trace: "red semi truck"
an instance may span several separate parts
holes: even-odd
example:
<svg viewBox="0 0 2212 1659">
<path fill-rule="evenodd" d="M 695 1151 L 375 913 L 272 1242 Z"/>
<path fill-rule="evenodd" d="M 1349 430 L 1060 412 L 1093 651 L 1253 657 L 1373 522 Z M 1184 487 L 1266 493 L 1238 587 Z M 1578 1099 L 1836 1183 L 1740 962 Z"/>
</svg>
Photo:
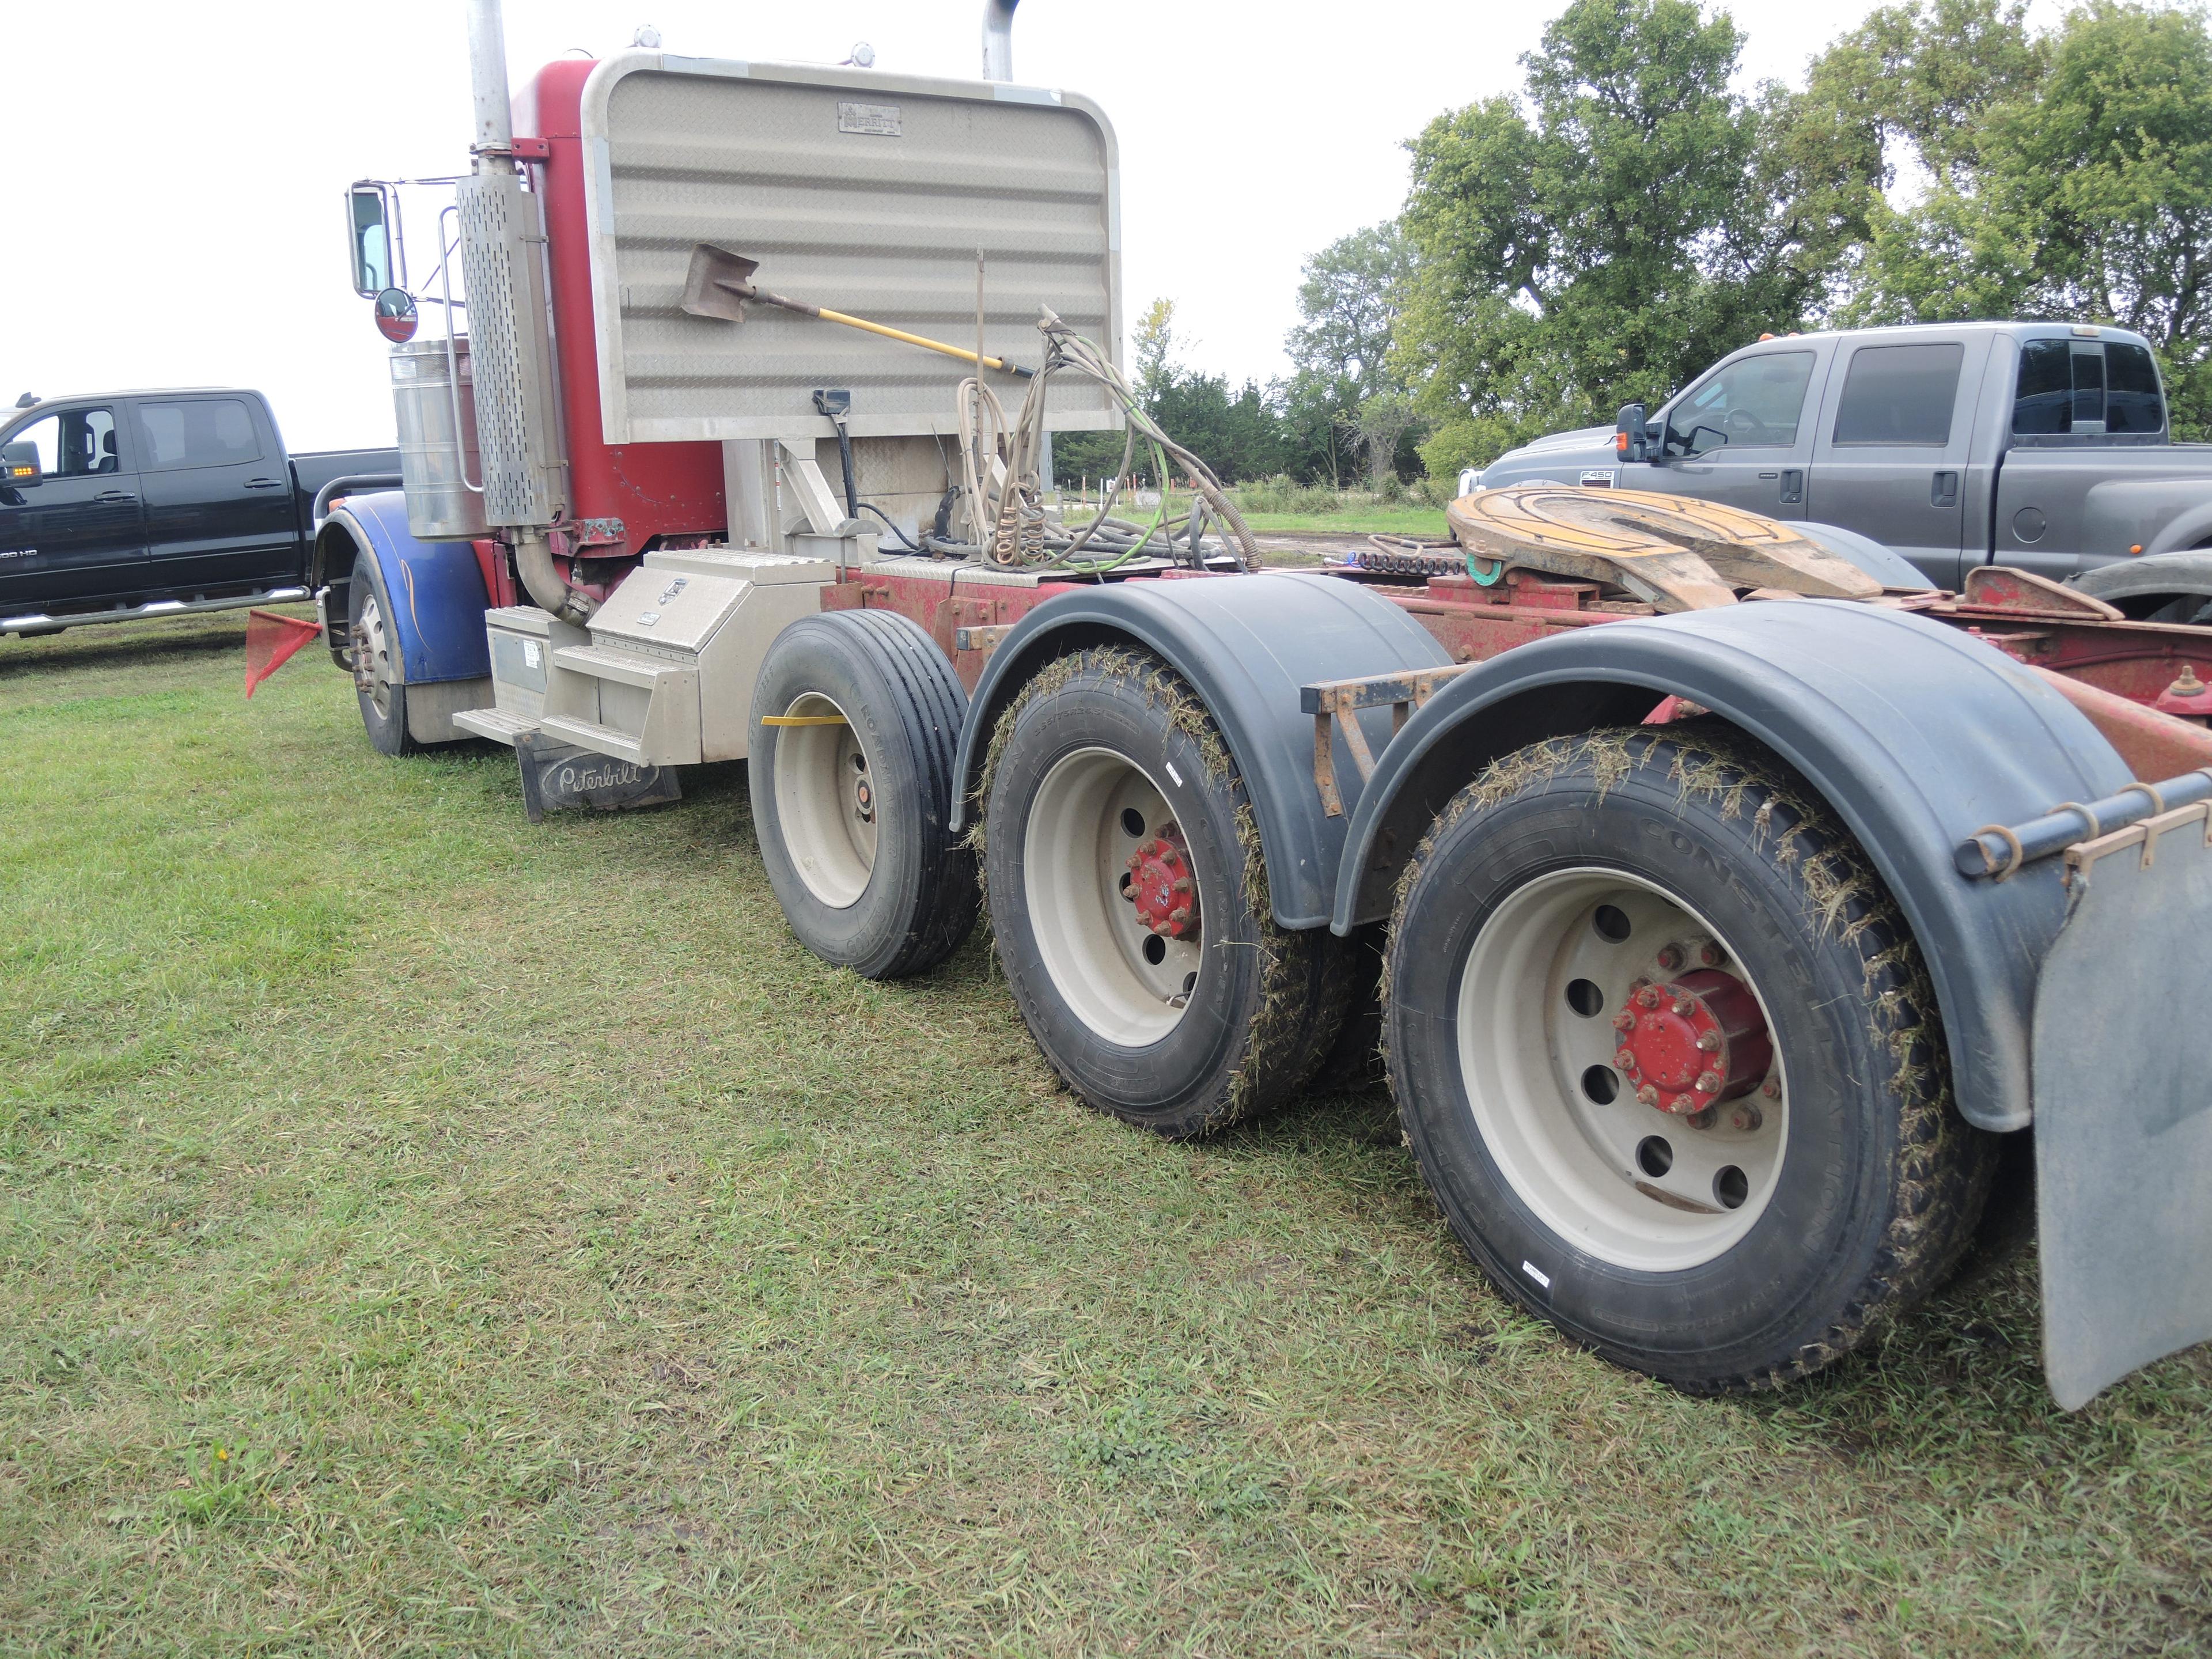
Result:
<svg viewBox="0 0 2212 1659">
<path fill-rule="evenodd" d="M 1186 520 L 1060 518 L 1041 498 L 1052 430 L 1119 428 L 1176 470 L 1120 380 L 1119 182 L 1112 127 L 1089 100 L 1011 80 L 1006 0 L 986 10 L 984 80 L 957 82 L 637 51 L 549 65 L 510 100 L 495 0 L 471 0 L 477 135 L 438 240 L 465 272 L 465 335 L 394 348 L 404 489 L 341 502 L 318 543 L 319 599 L 374 744 L 389 754 L 474 735 L 515 745 L 532 799 L 615 800 L 700 762 L 745 758 L 763 860 L 793 931 L 822 957 L 873 977 L 926 972 L 988 914 L 1012 992 L 1043 1054 L 1085 1103 L 1167 1136 L 1204 1134 L 1383 1055 L 1411 1146 L 1456 1236 L 1504 1292 L 1608 1358 L 1698 1391 L 1778 1384 L 1830 1364 L 1943 1280 L 1976 1242 L 2027 1216 L 2040 1229 L 2049 1379 L 2069 1407 L 2147 1361 L 2212 1334 L 2212 1090 L 2166 991 L 2212 970 L 2212 702 L 2191 666 L 2212 659 L 2212 631 L 2143 623 L 2027 574 L 1981 569 L 1956 593 L 1883 583 L 1895 563 L 1728 508 L 1571 489 L 1496 490 L 1453 507 L 1457 541 L 1308 573 L 1256 572 L 1234 508 L 1209 489 Z M 347 197 L 359 288 L 396 270 L 392 187 L 365 181 Z"/>
</svg>

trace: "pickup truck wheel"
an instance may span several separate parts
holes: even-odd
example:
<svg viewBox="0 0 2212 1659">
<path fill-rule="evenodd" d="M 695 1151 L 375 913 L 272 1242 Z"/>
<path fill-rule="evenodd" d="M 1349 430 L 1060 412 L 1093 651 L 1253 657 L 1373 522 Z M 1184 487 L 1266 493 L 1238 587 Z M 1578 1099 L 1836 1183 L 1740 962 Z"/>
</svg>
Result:
<svg viewBox="0 0 2212 1659">
<path fill-rule="evenodd" d="M 972 930 L 981 901 L 974 856 L 949 830 L 957 744 L 968 701 L 959 681 L 927 634 L 908 618 L 887 611 L 843 611 L 805 617 L 787 626 L 771 645 L 755 685 L 748 784 L 763 865 L 781 906 L 799 940 L 817 957 L 870 979 L 886 980 L 923 972 L 952 952 Z"/>
<path fill-rule="evenodd" d="M 372 746 L 381 754 L 396 757 L 420 752 L 422 746 L 407 732 L 404 657 L 398 639 L 389 623 L 390 599 L 374 559 L 362 554 L 357 560 L 349 592 L 349 629 L 354 677 L 362 720 Z"/>
<path fill-rule="evenodd" d="M 1085 1104 L 1172 1139 L 1203 1134 L 1279 1103 L 1302 1088 L 1328 1050 L 1344 1012 L 1348 966 L 1340 942 L 1324 929 L 1288 933 L 1272 921 L 1262 852 L 1243 782 L 1206 706 L 1166 665 L 1148 655 L 1104 647 L 1055 661 L 1031 679 L 997 724 L 985 767 L 985 871 L 997 948 L 1020 1011 L 1048 1062 Z"/>
<path fill-rule="evenodd" d="M 1867 859 L 1823 804 L 1769 757 L 1731 743 L 1632 729 L 1549 741 L 1501 759 L 1453 800 L 1416 852 L 1393 920 L 1387 975 L 1389 1066 L 1409 1140 L 1455 1233 L 1504 1292 L 1607 1358 L 1695 1392 L 1769 1386 L 1811 1373 L 1856 1346 L 1946 1274 L 1968 1241 L 1987 1191 L 1996 1139 L 1968 1127 L 1951 1106 L 1940 1017 L 1917 946 Z"/>
</svg>

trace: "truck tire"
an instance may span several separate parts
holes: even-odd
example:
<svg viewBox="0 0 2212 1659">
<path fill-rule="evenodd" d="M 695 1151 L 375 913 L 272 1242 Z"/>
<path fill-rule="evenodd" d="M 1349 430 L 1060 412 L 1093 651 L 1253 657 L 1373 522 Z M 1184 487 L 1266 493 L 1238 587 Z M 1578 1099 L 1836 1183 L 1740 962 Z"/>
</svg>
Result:
<svg viewBox="0 0 2212 1659">
<path fill-rule="evenodd" d="M 956 749 L 968 698 L 946 659 L 920 625 L 897 613 L 856 609 L 805 617 L 785 628 L 770 647 L 755 684 L 748 784 L 761 854 L 770 884 L 796 936 L 817 957 L 873 981 L 925 972 L 957 948 L 972 929 L 981 902 L 974 856 L 949 830 Z"/>
<path fill-rule="evenodd" d="M 391 599 L 375 559 L 363 552 L 356 559 L 348 599 L 348 635 L 360 714 L 368 738 L 376 751 L 392 757 L 421 752 L 423 746 L 408 733 L 404 654 L 396 631 L 390 625 Z"/>
<path fill-rule="evenodd" d="M 997 951 L 1021 1012 L 1050 1065 L 1086 1105 L 1174 1139 L 1203 1134 L 1273 1107 L 1297 1092 L 1328 1052 L 1344 1012 L 1347 956 L 1326 929 L 1286 932 L 1272 921 L 1264 855 L 1245 784 L 1210 713 L 1185 682 L 1157 657 L 1105 646 L 1056 659 L 1031 678 L 997 722 L 982 774 L 984 865 Z"/>
<path fill-rule="evenodd" d="M 1385 981 L 1389 1069 L 1409 1141 L 1454 1232 L 1504 1293 L 1609 1359 L 1697 1393 L 1771 1386 L 1817 1370 L 1861 1344 L 1948 1273 L 1969 1240 L 1987 1192 L 1996 1138 L 1970 1127 L 1953 1108 L 1938 1006 L 1915 943 L 1869 860 L 1824 804 L 1767 753 L 1729 734 L 1631 728 L 1549 740 L 1500 759 L 1449 803 L 1415 853 L 1392 921 Z"/>
<path fill-rule="evenodd" d="M 2212 607 L 2212 549 L 2195 549 L 2113 562 L 2080 575 L 2074 583 L 2081 591 L 2119 607 L 2131 620 L 2188 623 L 2203 622 Z"/>
</svg>

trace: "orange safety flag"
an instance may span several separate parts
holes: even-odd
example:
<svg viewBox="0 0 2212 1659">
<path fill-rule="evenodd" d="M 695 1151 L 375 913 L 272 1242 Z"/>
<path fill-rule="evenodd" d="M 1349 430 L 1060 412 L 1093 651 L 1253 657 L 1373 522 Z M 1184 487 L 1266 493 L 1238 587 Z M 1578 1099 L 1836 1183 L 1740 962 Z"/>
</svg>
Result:
<svg viewBox="0 0 2212 1659">
<path fill-rule="evenodd" d="M 250 699 L 258 684 L 266 679 L 302 647 L 320 638 L 323 630 L 320 624 L 256 608 L 249 610 L 246 643 L 246 695 Z"/>
</svg>

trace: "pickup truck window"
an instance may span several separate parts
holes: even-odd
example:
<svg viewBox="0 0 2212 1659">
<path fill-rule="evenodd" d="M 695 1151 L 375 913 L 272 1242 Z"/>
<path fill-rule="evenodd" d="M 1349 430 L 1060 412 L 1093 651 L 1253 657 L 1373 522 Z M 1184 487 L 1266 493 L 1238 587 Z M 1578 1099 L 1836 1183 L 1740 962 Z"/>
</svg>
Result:
<svg viewBox="0 0 2212 1659">
<path fill-rule="evenodd" d="M 9 435 L 9 442 L 31 442 L 37 446 L 41 472 L 48 476 L 70 477 L 112 473 L 119 470 L 115 425 L 112 411 L 105 407 L 68 410 L 49 416 Z"/>
<path fill-rule="evenodd" d="M 237 465 L 260 459 L 263 452 L 248 404 L 240 399 L 209 398 L 171 403 L 143 403 L 137 407 L 143 440 L 142 470 L 149 471 Z"/>
<path fill-rule="evenodd" d="M 1781 351 L 1752 356 L 1728 364 L 1677 402 L 1668 415 L 1664 452 L 1669 457 L 1699 455 L 1720 447 L 1788 447 L 1795 442 L 1815 356 L 1811 351 Z"/>
<path fill-rule="evenodd" d="M 2164 407 L 2154 364 L 2147 348 L 2126 341 L 2097 344 L 2056 337 L 2024 342 L 2012 424 L 2014 436 L 2116 434 L 2154 434 L 2164 429 Z"/>
<path fill-rule="evenodd" d="M 1947 444 L 1965 349 L 1961 343 L 1932 343 L 1860 348 L 1852 355 L 1839 404 L 1832 441 L 1836 446 L 1907 446 L 1940 447 Z"/>
</svg>

